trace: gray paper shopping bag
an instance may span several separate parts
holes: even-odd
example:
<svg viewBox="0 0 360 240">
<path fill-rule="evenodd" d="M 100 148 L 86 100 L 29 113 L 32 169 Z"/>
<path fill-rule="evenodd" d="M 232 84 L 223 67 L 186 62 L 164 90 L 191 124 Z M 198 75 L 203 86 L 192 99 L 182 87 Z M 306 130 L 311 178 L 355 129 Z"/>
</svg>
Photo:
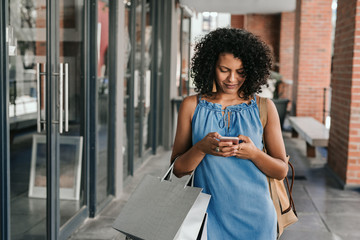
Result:
<svg viewBox="0 0 360 240">
<path fill-rule="evenodd" d="M 190 187 L 185 187 L 181 184 L 168 181 L 161 181 L 159 178 L 151 176 L 145 176 L 135 190 L 121 211 L 120 214 L 113 224 L 114 228 L 135 240 L 137 239 L 156 240 L 166 240 L 179 239 L 178 237 L 183 235 L 180 231 L 186 231 L 186 238 L 180 239 L 196 239 L 205 215 L 206 210 L 211 196 L 200 192 L 202 188 Z M 197 227 L 188 228 L 189 224 L 183 224 L 186 218 L 193 222 Z"/>
</svg>

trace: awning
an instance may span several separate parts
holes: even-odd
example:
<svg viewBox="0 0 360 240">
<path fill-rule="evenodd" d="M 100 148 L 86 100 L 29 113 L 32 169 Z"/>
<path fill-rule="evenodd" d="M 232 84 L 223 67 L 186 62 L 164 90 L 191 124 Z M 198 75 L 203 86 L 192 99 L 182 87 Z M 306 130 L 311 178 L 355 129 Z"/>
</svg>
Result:
<svg viewBox="0 0 360 240">
<path fill-rule="evenodd" d="M 285 12 L 294 11 L 296 7 L 296 0 L 180 0 L 180 4 L 185 5 L 193 9 L 198 12 L 218 12 L 236 14 L 250 14 L 252 13 L 267 14 Z"/>
</svg>

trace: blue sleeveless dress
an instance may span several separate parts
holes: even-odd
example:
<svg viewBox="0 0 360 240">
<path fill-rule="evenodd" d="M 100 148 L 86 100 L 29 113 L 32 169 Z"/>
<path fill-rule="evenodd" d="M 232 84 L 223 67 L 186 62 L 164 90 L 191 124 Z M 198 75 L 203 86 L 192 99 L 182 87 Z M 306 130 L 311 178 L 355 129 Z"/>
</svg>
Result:
<svg viewBox="0 0 360 240">
<path fill-rule="evenodd" d="M 232 157 L 220 157 L 207 154 L 195 170 L 194 186 L 203 188 L 203 192 L 210 194 L 211 198 L 207 211 L 208 215 L 208 240 L 221 240 L 219 239 L 236 240 L 248 239 L 255 240 L 271 240 L 276 239 L 277 219 L 275 210 L 269 192 L 267 177 L 249 160 Z M 223 136 L 237 136 L 241 134 L 249 137 L 259 149 L 263 149 L 262 136 L 263 130 L 259 115 L 259 110 L 256 103 L 256 98 L 254 97 L 249 104 L 244 103 L 237 105 L 228 106 L 223 110 L 220 104 L 213 103 L 200 99 L 193 116 L 192 125 L 192 140 L 194 145 L 201 140 L 210 132 L 217 132 Z M 230 124 L 227 123 L 230 117 Z"/>
</svg>

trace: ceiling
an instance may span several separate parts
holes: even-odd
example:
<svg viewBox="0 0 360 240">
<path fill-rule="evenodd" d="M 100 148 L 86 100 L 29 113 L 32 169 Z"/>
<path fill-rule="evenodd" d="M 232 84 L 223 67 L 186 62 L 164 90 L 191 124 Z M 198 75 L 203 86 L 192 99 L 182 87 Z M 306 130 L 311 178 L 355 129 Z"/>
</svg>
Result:
<svg viewBox="0 0 360 240">
<path fill-rule="evenodd" d="M 256 13 L 267 14 L 284 12 L 291 11 L 295 10 L 296 4 L 296 0 L 180 0 L 180 4 L 185 5 L 197 12 L 219 12 L 235 14 L 245 14 Z"/>
</svg>

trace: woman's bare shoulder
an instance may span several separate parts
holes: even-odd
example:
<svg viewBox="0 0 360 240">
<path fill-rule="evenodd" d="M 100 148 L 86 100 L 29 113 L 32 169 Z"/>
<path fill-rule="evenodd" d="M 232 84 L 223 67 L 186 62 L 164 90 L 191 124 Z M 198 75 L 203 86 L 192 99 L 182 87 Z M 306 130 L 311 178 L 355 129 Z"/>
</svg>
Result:
<svg viewBox="0 0 360 240">
<path fill-rule="evenodd" d="M 188 106 L 195 106 L 197 105 L 197 101 L 198 95 L 190 95 L 192 96 L 188 96 L 184 98 L 183 103 Z"/>
<path fill-rule="evenodd" d="M 197 97 L 198 99 L 198 95 L 193 95 L 191 96 L 187 96 L 187 97 L 183 99 L 180 109 L 180 112 L 190 116 L 191 118 L 191 120 L 194 113 L 198 102 Z"/>
</svg>

